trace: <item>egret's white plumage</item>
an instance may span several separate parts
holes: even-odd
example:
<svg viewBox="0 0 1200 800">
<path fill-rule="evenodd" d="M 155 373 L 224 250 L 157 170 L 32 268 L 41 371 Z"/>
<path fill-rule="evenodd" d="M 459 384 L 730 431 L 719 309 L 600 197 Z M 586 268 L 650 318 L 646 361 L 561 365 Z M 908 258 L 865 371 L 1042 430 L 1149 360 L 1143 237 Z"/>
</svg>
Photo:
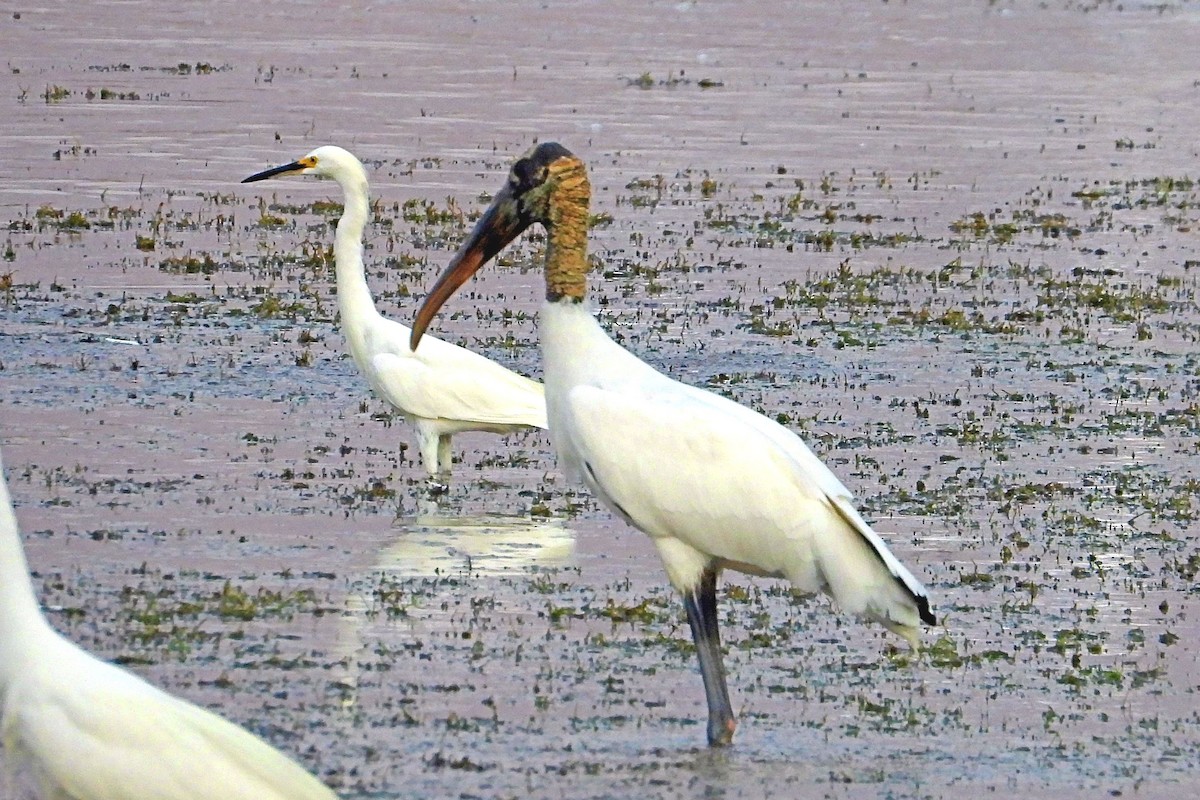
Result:
<svg viewBox="0 0 1200 800">
<path fill-rule="evenodd" d="M 336 228 L 334 253 L 341 324 L 349 351 L 362 374 L 379 397 L 409 418 L 416 428 L 421 459 L 430 476 L 449 474 L 451 466 L 451 435 L 467 431 L 481 431 L 504 434 L 528 427 L 547 428 L 543 386 L 478 354 L 434 338 L 417 354 L 409 347 L 410 328 L 379 314 L 366 283 L 362 254 L 362 234 L 369 215 L 367 174 L 358 158 L 340 147 L 322 146 L 295 162 L 251 175 L 243 183 L 291 173 L 308 173 L 334 179 L 343 190 L 346 205 Z"/>
<path fill-rule="evenodd" d="M 735 727 L 721 664 L 715 604 L 716 577 L 723 568 L 785 578 L 802 591 L 828 593 L 843 610 L 880 622 L 916 647 L 920 622 L 935 624 L 924 587 L 892 554 L 853 507 L 851 493 L 795 434 L 763 416 L 720 396 L 671 380 L 620 347 L 604 333 L 584 300 L 586 281 L 586 219 L 590 192 L 583 164 L 558 144 L 542 144 L 514 164 L 508 182 L 433 289 L 418 314 L 414 338 L 419 338 L 437 308 L 478 268 L 534 221 L 547 227 L 547 299 L 539 320 L 551 436 L 563 467 L 574 471 L 613 510 L 653 539 L 674 587 L 682 593 L 698 651 L 710 712 L 708 732 L 710 744 L 727 744 Z"/>
<path fill-rule="evenodd" d="M 9 492 L 0 467 L 0 736 L 9 773 L 23 765 L 33 773 L 43 798 L 58 800 L 334 800 L 335 794 L 300 765 L 258 737 L 222 717 L 158 689 L 125 670 L 95 658 L 53 630 L 40 612 L 29 576 Z"/>
</svg>

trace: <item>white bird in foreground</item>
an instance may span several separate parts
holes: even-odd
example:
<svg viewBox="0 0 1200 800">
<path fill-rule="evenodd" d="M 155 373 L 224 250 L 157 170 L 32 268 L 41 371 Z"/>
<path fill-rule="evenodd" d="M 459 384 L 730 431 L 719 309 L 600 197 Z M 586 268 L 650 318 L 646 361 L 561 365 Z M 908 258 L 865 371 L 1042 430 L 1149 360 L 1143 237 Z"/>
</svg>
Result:
<svg viewBox="0 0 1200 800">
<path fill-rule="evenodd" d="M 9 493 L 0 467 L 0 731 L 11 791 L 16 767 L 29 766 L 46 800 L 335 800 L 335 794 L 300 765 L 252 733 L 211 712 L 159 690 L 131 673 L 94 657 L 54 631 L 40 612 L 28 571 Z"/>
<path fill-rule="evenodd" d="M 546 300 L 539 318 L 551 436 L 562 464 L 578 473 L 589 488 L 623 519 L 653 538 L 672 584 L 682 595 L 697 651 L 709 709 L 707 734 L 710 746 L 730 743 L 736 725 L 722 668 L 715 589 L 719 572 L 725 567 L 751 574 L 785 578 L 803 592 L 825 591 L 845 611 L 879 622 L 917 647 L 919 623 L 936 624 L 924 588 L 891 553 L 851 504 L 852 494 L 793 433 L 765 417 L 720 396 L 673 381 L 618 346 L 602 330 L 585 301 L 590 188 L 583 163 L 558 143 L 543 143 L 513 164 L 506 184 L 430 292 L 417 314 L 413 335 L 414 349 L 435 312 L 472 274 L 535 221 L 546 228 Z"/>
<path fill-rule="evenodd" d="M 244 184 L 294 172 L 332 178 L 341 186 L 345 197 L 344 211 L 336 227 L 334 250 L 338 303 L 343 331 L 349 351 L 363 375 L 379 397 L 409 418 L 416 428 L 421 459 L 429 477 L 448 476 L 451 469 L 451 435 L 462 432 L 480 431 L 503 434 L 530 427 L 547 428 L 543 385 L 464 348 L 432 338 L 418 354 L 409 347 L 410 328 L 382 316 L 376 309 L 365 279 L 361 238 L 369 215 L 367 174 L 356 156 L 337 146 L 324 146 L 291 163 L 263 171 L 242 180 Z"/>
</svg>

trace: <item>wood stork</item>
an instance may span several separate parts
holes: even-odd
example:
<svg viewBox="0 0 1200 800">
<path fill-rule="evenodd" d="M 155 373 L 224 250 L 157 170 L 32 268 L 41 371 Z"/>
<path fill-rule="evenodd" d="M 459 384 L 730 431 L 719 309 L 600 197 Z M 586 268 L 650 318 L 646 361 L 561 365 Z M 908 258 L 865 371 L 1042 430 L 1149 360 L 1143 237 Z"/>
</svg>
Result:
<svg viewBox="0 0 1200 800">
<path fill-rule="evenodd" d="M 410 328 L 380 315 L 367 286 L 362 256 L 362 234 L 369 215 L 367 173 L 355 155 L 337 146 L 322 146 L 293 162 L 245 177 L 244 183 L 295 173 L 333 178 L 343 189 L 345 204 L 335 232 L 334 250 L 338 304 L 344 336 L 355 363 L 379 397 L 409 418 L 416 428 L 421 459 L 429 477 L 448 476 L 451 469 L 451 435 L 467 431 L 481 431 L 503 434 L 530 427 L 547 428 L 547 419 L 542 385 L 464 348 L 433 338 L 418 355 L 409 346 Z"/>
<path fill-rule="evenodd" d="M 156 688 L 131 673 L 96 658 L 55 632 L 41 614 L 28 571 L 11 499 L 0 466 L 0 732 L 12 790 L 14 772 L 20 764 L 29 767 L 45 800 L 335 800 L 335 794 L 296 762 L 250 732 L 217 715 Z"/>
<path fill-rule="evenodd" d="M 558 143 L 542 143 L 513 164 L 506 183 L 428 295 L 417 314 L 412 339 L 414 349 L 436 311 L 472 274 L 530 225 L 541 222 L 547 233 L 545 273 L 546 297 L 539 319 L 550 433 L 560 460 L 616 513 L 652 538 L 673 586 L 681 593 L 697 650 L 709 711 L 707 739 L 714 746 L 731 742 L 736 722 L 729 700 L 721 658 L 715 589 L 720 570 L 729 568 L 755 575 L 783 577 L 804 592 L 825 591 L 842 610 L 879 622 L 916 647 L 919 623 L 936 624 L 924 586 L 899 562 L 853 507 L 851 493 L 793 433 L 763 416 L 720 396 L 671 380 L 618 346 L 604 333 L 585 301 L 590 188 L 583 163 Z"/>
</svg>

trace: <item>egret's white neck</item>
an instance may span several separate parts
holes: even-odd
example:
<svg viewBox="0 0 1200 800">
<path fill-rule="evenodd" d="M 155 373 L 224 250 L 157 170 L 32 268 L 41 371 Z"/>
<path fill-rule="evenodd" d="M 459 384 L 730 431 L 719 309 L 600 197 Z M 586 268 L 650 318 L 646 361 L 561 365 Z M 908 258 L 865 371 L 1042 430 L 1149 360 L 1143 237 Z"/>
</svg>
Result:
<svg viewBox="0 0 1200 800">
<path fill-rule="evenodd" d="M 363 262 L 362 236 L 369 216 L 368 185 L 365 173 L 340 180 L 344 193 L 344 211 L 337 225 L 334 246 L 338 303 L 343 327 L 347 328 L 377 313 L 367 285 Z"/>
<path fill-rule="evenodd" d="M 0 703 L 2 703 L 4 690 L 16 669 L 18 653 L 29 651 L 29 638 L 51 631 L 42 615 L 31 582 L 19 532 L 7 488 L 0 477 Z"/>
</svg>

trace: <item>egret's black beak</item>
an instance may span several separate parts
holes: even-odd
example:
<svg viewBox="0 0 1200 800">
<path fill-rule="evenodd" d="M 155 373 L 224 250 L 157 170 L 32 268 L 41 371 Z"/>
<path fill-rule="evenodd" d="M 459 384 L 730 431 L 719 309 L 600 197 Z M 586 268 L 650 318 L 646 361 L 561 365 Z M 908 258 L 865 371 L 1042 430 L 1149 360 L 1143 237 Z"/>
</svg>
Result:
<svg viewBox="0 0 1200 800">
<path fill-rule="evenodd" d="M 277 175 L 304 170 L 312 165 L 299 161 L 295 161 L 288 164 L 268 169 L 250 176 L 242 180 L 241 183 L 246 183 L 255 182 L 270 178 Z"/>
<path fill-rule="evenodd" d="M 533 220 L 524 219 L 510 184 L 506 183 L 436 282 L 417 312 L 410 339 L 410 347 L 415 350 L 423 334 L 434 316 L 447 299 L 475 273 L 529 226 Z"/>
</svg>

